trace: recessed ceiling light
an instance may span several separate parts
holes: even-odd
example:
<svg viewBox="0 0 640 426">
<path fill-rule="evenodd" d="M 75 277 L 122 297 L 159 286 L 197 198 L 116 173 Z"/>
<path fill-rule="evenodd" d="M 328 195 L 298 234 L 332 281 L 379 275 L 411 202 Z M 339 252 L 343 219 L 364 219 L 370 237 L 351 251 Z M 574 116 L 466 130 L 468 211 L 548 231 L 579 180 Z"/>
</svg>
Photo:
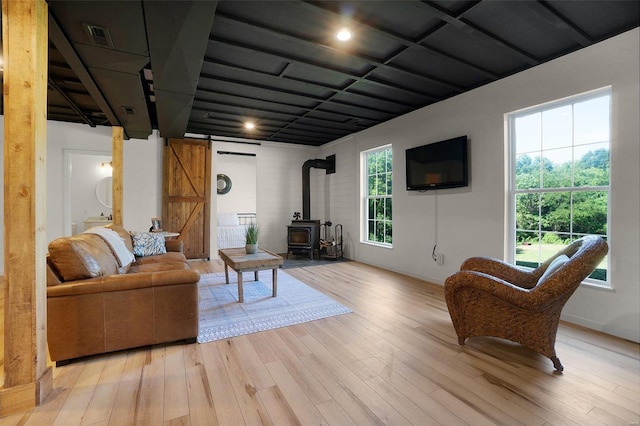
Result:
<svg viewBox="0 0 640 426">
<path fill-rule="evenodd" d="M 255 128 L 255 124 L 252 122 L 245 122 L 244 126 L 246 130 L 251 130 Z"/>
<path fill-rule="evenodd" d="M 345 29 L 342 29 L 336 34 L 336 38 L 340 41 L 347 41 L 351 39 L 352 38 L 352 34 L 349 29 L 343 28 Z"/>
</svg>

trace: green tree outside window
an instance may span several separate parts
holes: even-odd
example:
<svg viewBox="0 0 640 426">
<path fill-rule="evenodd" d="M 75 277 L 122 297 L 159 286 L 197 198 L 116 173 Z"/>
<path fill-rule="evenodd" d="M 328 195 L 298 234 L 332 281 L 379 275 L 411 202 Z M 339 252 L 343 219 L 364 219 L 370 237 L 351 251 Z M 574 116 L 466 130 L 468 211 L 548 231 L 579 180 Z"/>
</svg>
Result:
<svg viewBox="0 0 640 426">
<path fill-rule="evenodd" d="M 393 181 L 392 162 L 392 150 L 390 146 L 364 153 L 366 168 L 366 176 L 365 180 L 366 184 L 365 192 L 366 204 L 366 216 L 367 230 L 365 240 L 369 242 L 387 245 L 392 245 L 392 185 Z"/>
</svg>

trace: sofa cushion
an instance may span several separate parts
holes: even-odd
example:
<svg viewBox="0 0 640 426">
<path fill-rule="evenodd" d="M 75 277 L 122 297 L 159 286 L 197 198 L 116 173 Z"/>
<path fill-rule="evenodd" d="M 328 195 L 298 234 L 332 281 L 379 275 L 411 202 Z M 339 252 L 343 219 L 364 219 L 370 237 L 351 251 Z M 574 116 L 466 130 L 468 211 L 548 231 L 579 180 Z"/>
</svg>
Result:
<svg viewBox="0 0 640 426">
<path fill-rule="evenodd" d="M 144 265 L 156 263 L 183 263 L 188 265 L 187 260 L 184 254 L 179 252 L 167 252 L 166 254 L 158 255 L 154 255 L 139 257 L 136 262 L 137 265 Z M 182 270 L 182 267 L 178 268 Z"/>
<path fill-rule="evenodd" d="M 123 238 L 118 233 L 111 229 L 100 226 L 93 227 L 85 231 L 85 233 L 96 234 L 104 240 L 110 248 L 119 266 L 119 273 L 126 273 L 128 270 L 130 265 L 135 259 L 134 255 L 128 248 Z"/>
<path fill-rule="evenodd" d="M 144 232 L 131 231 L 130 233 L 133 244 L 133 252 L 135 256 L 146 256 L 166 254 L 166 250 L 164 234 L 160 233 Z"/>
<path fill-rule="evenodd" d="M 154 272 L 178 270 L 187 270 L 190 268 L 185 256 L 181 253 L 177 252 L 167 252 L 167 254 L 146 256 L 138 258 L 136 263 L 132 266 L 131 273 L 142 272 Z"/>
<path fill-rule="evenodd" d="M 108 244 L 100 237 L 94 234 L 80 234 L 75 236 L 60 238 L 52 241 L 48 246 L 50 259 L 62 279 L 66 281 L 91 278 L 105 275 L 118 274 L 118 264 Z"/>
<path fill-rule="evenodd" d="M 110 229 L 118 233 L 123 240 L 125 244 L 129 251 L 133 253 L 133 245 L 130 233 L 121 225 L 113 224 L 109 224 L 105 226 L 105 227 Z"/>
<path fill-rule="evenodd" d="M 183 270 L 187 271 L 190 270 L 188 263 L 176 262 L 157 262 L 153 263 L 137 264 L 132 265 L 132 267 L 128 275 L 132 273 L 162 272 L 167 271 L 176 271 Z"/>
<path fill-rule="evenodd" d="M 50 255 L 47 255 L 46 259 L 47 261 L 47 286 L 54 286 L 63 283 L 63 279 L 55 266 L 52 261 Z"/>
</svg>

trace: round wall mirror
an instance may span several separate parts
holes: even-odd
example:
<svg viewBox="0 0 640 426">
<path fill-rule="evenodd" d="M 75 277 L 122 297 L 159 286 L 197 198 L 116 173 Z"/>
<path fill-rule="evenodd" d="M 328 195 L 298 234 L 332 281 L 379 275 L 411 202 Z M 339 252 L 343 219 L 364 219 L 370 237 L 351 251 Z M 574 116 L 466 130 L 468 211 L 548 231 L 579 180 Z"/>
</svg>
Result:
<svg viewBox="0 0 640 426">
<path fill-rule="evenodd" d="M 231 188 L 232 184 L 230 178 L 227 176 L 223 174 L 218 174 L 217 177 L 217 194 L 225 194 L 229 192 Z"/>
<path fill-rule="evenodd" d="M 96 188 L 96 196 L 101 205 L 107 208 L 112 208 L 112 178 L 113 177 L 109 176 L 102 179 L 97 183 Z"/>
</svg>

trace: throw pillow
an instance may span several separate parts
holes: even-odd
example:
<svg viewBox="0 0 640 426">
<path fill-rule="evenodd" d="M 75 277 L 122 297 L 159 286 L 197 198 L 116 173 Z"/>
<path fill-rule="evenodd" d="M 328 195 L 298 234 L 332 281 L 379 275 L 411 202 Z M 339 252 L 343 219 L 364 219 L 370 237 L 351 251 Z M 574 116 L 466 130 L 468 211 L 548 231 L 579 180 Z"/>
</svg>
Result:
<svg viewBox="0 0 640 426">
<path fill-rule="evenodd" d="M 220 226 L 238 226 L 239 224 L 239 220 L 237 214 L 238 213 L 218 213 L 217 217 L 218 221 L 217 225 Z"/>
<path fill-rule="evenodd" d="M 166 253 L 165 237 L 163 233 L 141 232 L 133 231 L 131 232 L 134 256 L 146 256 L 164 254 Z"/>
<path fill-rule="evenodd" d="M 538 285 L 543 282 L 553 273 L 565 264 L 566 264 L 569 259 L 566 255 L 560 255 L 553 260 L 547 268 L 543 274 L 538 281 Z"/>
</svg>

